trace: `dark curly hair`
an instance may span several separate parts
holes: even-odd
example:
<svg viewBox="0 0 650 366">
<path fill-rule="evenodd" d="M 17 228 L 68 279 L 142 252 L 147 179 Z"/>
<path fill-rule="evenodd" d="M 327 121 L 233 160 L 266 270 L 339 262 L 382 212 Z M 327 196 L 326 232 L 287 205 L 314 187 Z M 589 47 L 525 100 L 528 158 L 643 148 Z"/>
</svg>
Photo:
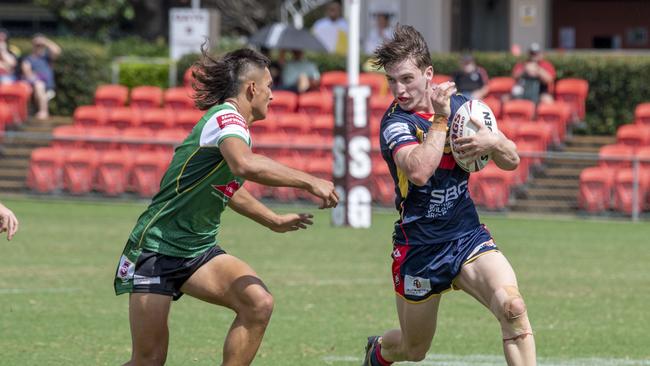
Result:
<svg viewBox="0 0 650 366">
<path fill-rule="evenodd" d="M 196 107 L 202 110 L 206 110 L 215 105 L 223 103 L 226 99 L 237 96 L 242 83 L 244 81 L 243 76 L 252 68 L 263 69 L 269 67 L 270 61 L 267 57 L 254 50 L 246 48 L 240 49 L 227 53 L 218 59 L 210 56 L 204 44 L 201 50 L 202 52 L 202 58 L 192 65 L 192 75 L 194 79 L 192 86 L 194 93 L 193 97 Z"/>
<path fill-rule="evenodd" d="M 376 60 L 372 63 L 379 68 L 383 67 L 384 69 L 412 57 L 417 67 L 423 70 L 432 65 L 431 56 L 426 42 L 420 32 L 410 25 L 402 25 L 398 24 L 395 29 L 392 40 L 385 42 L 376 49 L 375 54 Z"/>
</svg>

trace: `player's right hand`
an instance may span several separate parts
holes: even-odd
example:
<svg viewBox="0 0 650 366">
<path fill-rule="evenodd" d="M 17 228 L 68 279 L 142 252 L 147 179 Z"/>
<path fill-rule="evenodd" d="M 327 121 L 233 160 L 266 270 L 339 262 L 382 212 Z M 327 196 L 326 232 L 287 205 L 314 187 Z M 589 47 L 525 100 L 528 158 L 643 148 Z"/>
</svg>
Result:
<svg viewBox="0 0 650 366">
<path fill-rule="evenodd" d="M 451 112 L 450 100 L 451 96 L 457 92 L 457 89 L 455 83 L 450 81 L 448 81 L 433 86 L 431 96 L 431 100 L 434 110 L 436 114 L 441 114 L 449 116 Z"/>
<path fill-rule="evenodd" d="M 6 207 L 0 203 L 0 233 L 7 231 L 7 240 L 11 240 L 18 229 L 19 223 L 16 217 L 13 212 Z"/>
<path fill-rule="evenodd" d="M 321 209 L 336 207 L 338 203 L 339 199 L 338 194 L 337 194 L 333 183 L 329 181 L 317 178 L 316 177 L 311 184 L 308 190 L 310 193 L 322 199 L 322 204 L 318 207 Z"/>
</svg>

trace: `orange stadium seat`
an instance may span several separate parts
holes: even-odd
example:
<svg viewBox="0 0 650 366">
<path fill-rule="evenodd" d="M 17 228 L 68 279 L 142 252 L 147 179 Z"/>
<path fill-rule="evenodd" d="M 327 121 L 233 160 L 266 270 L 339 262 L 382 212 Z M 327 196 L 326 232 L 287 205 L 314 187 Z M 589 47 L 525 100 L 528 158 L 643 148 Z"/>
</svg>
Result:
<svg viewBox="0 0 650 366">
<path fill-rule="evenodd" d="M 370 116 L 377 118 L 382 118 L 384 114 L 392 105 L 395 100 L 391 93 L 383 96 L 379 96 L 371 95 L 369 101 Z"/>
<path fill-rule="evenodd" d="M 503 103 L 501 112 L 502 118 L 506 118 L 513 121 L 529 121 L 533 119 L 535 111 L 535 103 L 529 100 L 521 99 L 516 99 L 514 100 L 510 100 Z"/>
<path fill-rule="evenodd" d="M 101 106 L 91 105 L 86 105 L 84 106 L 80 106 L 75 109 L 73 117 L 75 125 L 85 127 L 92 127 L 101 126 L 105 125 L 108 115 L 107 110 Z"/>
<path fill-rule="evenodd" d="M 21 123 L 27 120 L 28 116 L 28 103 L 32 93 L 32 88 L 28 83 L 22 82 L 14 82 L 16 83 L 0 84 L 0 100 L 2 100 L 9 109 L 11 118 L 9 122 L 15 124 Z"/>
<path fill-rule="evenodd" d="M 278 132 L 284 133 L 287 136 L 296 136 L 304 133 L 308 131 L 309 121 L 310 123 L 308 116 L 302 113 L 285 113 L 277 116 L 277 126 Z"/>
<path fill-rule="evenodd" d="M 290 151 L 289 150 L 291 142 L 284 133 L 275 132 L 273 133 L 267 133 L 251 137 L 253 140 L 253 145 L 252 147 L 253 151 L 271 158 L 277 158 L 275 157 L 290 155 Z"/>
<path fill-rule="evenodd" d="M 514 180 L 515 173 L 511 171 L 505 171 L 498 168 L 495 163 L 490 163 L 480 171 L 471 175 L 476 175 L 477 180 L 475 190 L 471 192 L 473 197 L 477 197 L 479 202 L 486 208 L 492 210 L 499 210 L 504 209 L 507 205 L 509 200 L 510 188 Z"/>
<path fill-rule="evenodd" d="M 115 127 L 119 129 L 123 129 L 131 127 L 135 127 L 139 126 L 141 121 L 139 113 L 135 110 L 130 107 L 114 107 L 109 111 L 107 120 L 105 125 Z"/>
<path fill-rule="evenodd" d="M 133 188 L 138 195 L 142 197 L 151 197 L 160 189 L 160 181 L 168 164 L 171 159 L 171 156 L 167 154 L 159 152 L 151 152 L 147 151 L 136 154 L 133 162 L 132 175 Z"/>
<path fill-rule="evenodd" d="M 512 89 L 515 84 L 514 78 L 510 77 L 494 77 L 489 79 L 488 84 L 488 93 L 487 98 L 493 97 L 501 100 L 504 95 L 510 95 Z"/>
<path fill-rule="evenodd" d="M 62 149 L 66 149 L 82 147 L 87 133 L 86 129 L 82 127 L 73 125 L 63 125 L 57 127 L 52 131 L 52 135 L 53 139 L 52 146 L 56 148 Z"/>
<path fill-rule="evenodd" d="M 517 123 L 516 142 L 523 141 L 536 144 L 538 152 L 545 152 L 551 140 L 552 133 L 548 126 L 543 123 L 532 121 L 522 121 Z"/>
<path fill-rule="evenodd" d="M 553 142 L 557 144 L 563 142 L 566 138 L 567 125 L 571 114 L 569 106 L 563 102 L 556 101 L 552 103 L 540 103 L 537 107 L 537 120 L 545 123 L 550 126 L 553 132 Z"/>
<path fill-rule="evenodd" d="M 387 80 L 385 74 L 377 72 L 363 72 L 359 74 L 359 85 L 366 85 L 370 86 L 371 90 L 371 95 L 385 96 L 388 92 L 388 87 Z"/>
<path fill-rule="evenodd" d="M 635 118 L 635 123 L 637 124 L 646 125 L 650 125 L 650 102 L 644 102 L 646 103 L 641 103 L 636 106 L 634 114 Z"/>
<path fill-rule="evenodd" d="M 94 189 L 102 193 L 107 196 L 118 196 L 126 191 L 128 183 L 128 173 L 131 168 L 132 163 L 131 159 L 131 155 L 120 150 L 109 150 L 104 152 L 100 155 L 97 169 L 97 173 L 94 185 Z"/>
<path fill-rule="evenodd" d="M 190 109 L 188 110 L 180 110 L 176 111 L 175 122 L 175 127 L 180 128 L 188 132 L 192 130 L 195 125 L 199 122 L 205 113 L 206 112 L 196 109 Z"/>
<path fill-rule="evenodd" d="M 193 93 L 192 89 L 184 87 L 173 87 L 175 88 L 170 88 L 164 91 L 163 99 L 164 101 L 164 106 L 173 109 L 171 110 L 193 109 L 195 108 L 194 101 L 192 98 Z"/>
<path fill-rule="evenodd" d="M 488 106 L 493 112 L 498 121 L 502 116 L 502 104 L 501 100 L 495 97 L 489 97 L 485 99 L 484 98 L 483 102 L 488 105 Z"/>
<path fill-rule="evenodd" d="M 49 193 L 58 190 L 62 188 L 62 171 L 64 156 L 61 150 L 44 146 L 43 148 L 38 148 L 32 151 L 29 169 L 27 179 L 27 186 L 34 191 L 41 193 Z"/>
<path fill-rule="evenodd" d="M 650 144 L 650 125 L 625 124 L 618 127 L 616 135 L 617 143 L 618 144 L 626 145 L 631 147 L 635 150 L 639 148 Z"/>
<path fill-rule="evenodd" d="M 542 152 L 537 149 L 537 144 L 524 141 L 518 141 L 516 145 L 520 156 L 520 161 L 519 165 L 515 171 L 515 177 L 514 184 L 525 184 L 528 180 L 529 175 L 531 167 L 537 166 L 541 164 L 542 158 L 534 155 Z"/>
<path fill-rule="evenodd" d="M 273 99 L 269 105 L 269 111 L 276 113 L 291 113 L 297 111 L 298 100 L 298 96 L 295 92 L 284 90 L 277 90 L 273 92 Z"/>
<path fill-rule="evenodd" d="M 452 77 L 448 75 L 444 74 L 434 74 L 433 78 L 432 79 L 432 83 L 436 84 L 440 84 L 448 81 L 452 81 Z"/>
<path fill-rule="evenodd" d="M 329 137 L 333 136 L 334 123 L 334 119 L 333 115 L 315 115 L 317 116 L 312 116 L 308 128 L 309 132 L 323 137 L 327 136 Z"/>
<path fill-rule="evenodd" d="M 93 189 L 94 175 L 97 164 L 97 157 L 95 151 L 88 149 L 75 149 L 66 151 L 63 167 L 63 188 L 71 194 L 80 195 L 88 193 Z"/>
<path fill-rule="evenodd" d="M 320 83 L 321 90 L 332 92 L 333 88 L 338 85 L 342 86 L 346 86 L 348 82 L 347 81 L 347 73 L 344 71 L 340 71 L 328 71 L 321 74 Z"/>
<path fill-rule="evenodd" d="M 94 101 L 95 99 L 95 105 L 99 105 L 107 107 L 107 108 L 120 107 L 125 105 L 128 99 L 128 94 L 129 92 L 127 87 L 122 85 L 112 84 L 106 85 L 101 85 L 96 89 L 95 94 Z"/>
<path fill-rule="evenodd" d="M 517 131 L 518 123 L 515 121 L 510 120 L 506 118 L 501 118 L 497 123 L 498 128 L 505 136 L 514 141 L 516 139 L 517 135 Z"/>
<path fill-rule="evenodd" d="M 142 111 L 141 116 L 141 121 L 140 126 L 148 128 L 153 131 L 157 131 L 172 128 L 174 127 L 174 114 L 172 110 L 163 108 L 150 108 Z"/>
<path fill-rule="evenodd" d="M 160 107 L 163 99 L 163 91 L 160 87 L 154 86 L 139 86 L 132 89 L 130 95 L 130 105 L 135 108 L 141 109 L 158 108 Z"/>
<path fill-rule="evenodd" d="M 174 129 L 159 130 L 156 134 L 156 139 L 157 145 L 153 148 L 158 151 L 164 151 L 173 154 L 175 146 L 176 146 L 182 143 L 189 134 L 183 129 L 173 128 Z"/>
<path fill-rule="evenodd" d="M 631 159 L 634 155 L 634 150 L 632 147 L 620 144 L 609 144 L 611 145 L 606 145 L 600 148 L 599 153 L 599 165 L 609 169 L 616 170 L 631 167 Z"/>
<path fill-rule="evenodd" d="M 96 126 L 98 127 L 86 128 L 86 138 L 83 146 L 99 151 L 109 150 L 117 148 L 120 136 L 120 132 L 117 128 L 109 126 Z"/>
<path fill-rule="evenodd" d="M 650 173 L 644 170 L 639 170 L 636 177 L 633 169 L 629 168 L 617 171 L 613 189 L 613 208 L 618 211 L 629 215 L 635 211 L 635 202 L 639 213 L 649 207 L 647 204 L 648 200 L 647 198 L 650 187 Z M 634 188 L 635 180 L 638 180 L 637 191 L 638 195 L 635 200 L 634 193 Z"/>
<path fill-rule="evenodd" d="M 589 85 L 587 81 L 583 79 L 571 78 L 567 78 L 558 80 L 555 86 L 555 99 L 561 101 L 568 103 L 571 109 L 573 115 L 578 120 L 583 120 L 585 116 L 585 105 L 589 89 Z"/>
<path fill-rule="evenodd" d="M 9 105 L 1 99 L 0 100 L 0 130 L 4 130 L 5 123 L 6 124 L 8 124 L 12 122 L 12 113 Z"/>
<path fill-rule="evenodd" d="M 395 204 L 395 186 L 387 164 L 383 161 L 373 160 L 371 179 L 371 189 L 373 200 L 382 204 L 391 206 Z"/>
<path fill-rule="evenodd" d="M 590 167 L 583 170 L 580 175 L 580 182 L 578 200 L 578 206 L 582 209 L 590 213 L 596 213 L 604 211 L 610 208 L 612 193 L 612 188 L 614 181 L 614 176 L 613 172 L 603 167 Z"/>
<path fill-rule="evenodd" d="M 156 139 L 153 131 L 144 127 L 130 127 L 121 131 L 120 149 L 133 153 L 136 153 L 142 151 L 150 151 L 154 149 Z"/>
<path fill-rule="evenodd" d="M 277 115 L 274 113 L 268 113 L 264 120 L 255 121 L 250 127 L 250 131 L 253 136 L 253 140 L 254 142 L 256 137 L 262 134 L 275 133 L 277 121 Z"/>
<path fill-rule="evenodd" d="M 306 113 L 311 116 L 318 115 L 329 115 L 333 114 L 333 95 L 328 92 L 320 92 L 316 91 L 314 92 L 309 92 L 303 93 L 298 96 L 298 112 Z"/>
</svg>

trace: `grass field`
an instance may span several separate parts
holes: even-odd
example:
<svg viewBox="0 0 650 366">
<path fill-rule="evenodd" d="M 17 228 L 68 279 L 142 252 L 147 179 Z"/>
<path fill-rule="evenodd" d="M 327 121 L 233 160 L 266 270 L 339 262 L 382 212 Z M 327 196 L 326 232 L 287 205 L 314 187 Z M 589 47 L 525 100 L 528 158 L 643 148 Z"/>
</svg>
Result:
<svg viewBox="0 0 650 366">
<path fill-rule="evenodd" d="M 18 199 L 4 201 L 20 217 L 21 230 L 12 242 L 0 241 L 0 365 L 117 365 L 129 359 L 130 349 L 126 296 L 115 297 L 112 287 L 114 271 L 124 241 L 145 204 L 94 203 Z M 539 360 L 541 365 L 650 365 L 650 225 L 646 223 L 537 219 L 498 216 L 484 218 L 499 245 L 515 267 L 536 333 Z M 394 213 L 376 213 L 371 230 L 336 229 L 330 228 L 328 212 L 316 212 L 316 224 L 307 231 L 282 235 L 273 233 L 230 212 L 225 215 L 221 243 L 226 250 L 253 265 L 275 295 L 275 311 L 255 365 L 281 366 L 326 365 L 359 365 L 366 337 L 397 325 L 389 268 L 390 236 Z M 439 326 L 429 357 L 421 365 L 503 365 L 499 327 L 491 315 L 467 295 L 457 292 L 443 296 Z M 220 358 L 222 341 L 233 316 L 229 311 L 185 297 L 172 306 L 169 365 L 217 365 Z"/>
</svg>

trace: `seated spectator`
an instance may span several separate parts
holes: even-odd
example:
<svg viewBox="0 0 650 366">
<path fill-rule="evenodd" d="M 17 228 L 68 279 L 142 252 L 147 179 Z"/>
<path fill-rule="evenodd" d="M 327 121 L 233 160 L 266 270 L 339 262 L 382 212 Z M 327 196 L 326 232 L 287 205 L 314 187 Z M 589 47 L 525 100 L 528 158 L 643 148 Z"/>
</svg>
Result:
<svg viewBox="0 0 650 366">
<path fill-rule="evenodd" d="M 318 88 L 320 81 L 320 74 L 316 65 L 311 61 L 304 59 L 303 51 L 299 50 L 292 50 L 292 59 L 284 62 L 284 65 L 281 72 L 282 78 L 282 88 L 288 90 L 300 93 Z"/>
<path fill-rule="evenodd" d="M 526 61 L 517 63 L 513 69 L 512 76 L 517 81 L 512 93 L 514 98 L 531 100 L 532 102 L 553 103 L 552 86 L 556 77 L 556 72 L 554 66 L 548 61 L 544 59 L 540 46 L 536 43 L 532 43 L 529 49 L 528 57 Z"/>
<path fill-rule="evenodd" d="M 378 13 L 374 15 L 375 21 L 375 25 L 370 30 L 365 41 L 364 49 L 367 55 L 372 55 L 378 46 L 379 47 L 384 42 L 392 39 L 394 30 L 390 23 L 390 14 L 386 13 Z"/>
<path fill-rule="evenodd" d="M 15 75 L 16 59 L 15 55 L 12 51 L 9 44 L 9 34 L 6 29 L 0 28 L 0 84 L 11 83 L 15 81 Z"/>
<path fill-rule="evenodd" d="M 326 16 L 316 21 L 312 28 L 312 32 L 323 44 L 330 54 L 331 53 L 346 54 L 347 50 L 348 26 L 347 22 L 342 16 L 341 3 L 338 1 L 332 1 L 327 5 L 326 12 Z"/>
<path fill-rule="evenodd" d="M 461 60 L 460 69 L 453 74 L 453 81 L 455 82 L 458 92 L 470 99 L 482 99 L 488 94 L 488 75 L 484 68 L 478 66 L 471 55 L 464 55 Z"/>
<path fill-rule="evenodd" d="M 22 78 L 31 84 L 34 89 L 34 96 L 38 110 L 35 116 L 38 119 L 46 119 L 49 117 L 48 102 L 53 96 L 55 87 L 54 74 L 51 63 L 55 59 L 61 54 L 61 49 L 56 43 L 42 35 L 36 35 L 32 40 L 32 50 L 30 54 L 23 59 L 21 66 L 22 74 Z"/>
</svg>

